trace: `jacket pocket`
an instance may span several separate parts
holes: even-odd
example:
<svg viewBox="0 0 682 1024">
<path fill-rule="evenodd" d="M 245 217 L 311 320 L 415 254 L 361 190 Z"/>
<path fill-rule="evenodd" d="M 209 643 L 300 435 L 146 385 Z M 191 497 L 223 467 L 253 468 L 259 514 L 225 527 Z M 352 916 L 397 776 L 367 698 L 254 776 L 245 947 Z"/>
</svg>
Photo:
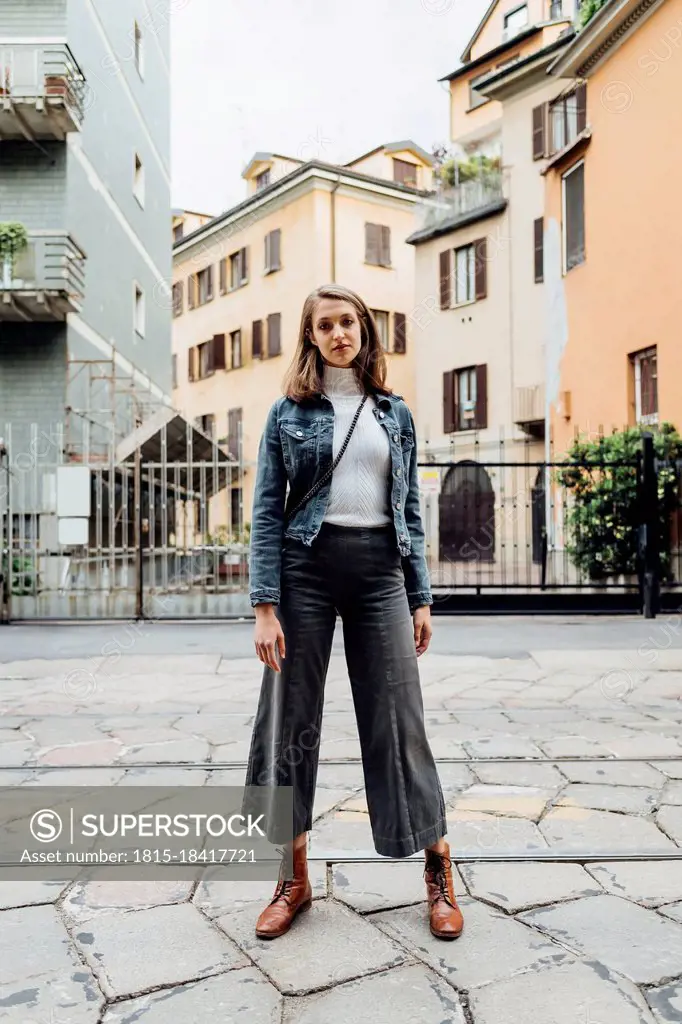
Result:
<svg viewBox="0 0 682 1024">
<path fill-rule="evenodd" d="M 279 426 L 283 457 L 286 467 L 295 472 L 299 467 L 312 461 L 316 455 L 317 449 L 318 428 L 317 424 L 308 424 L 295 421 L 282 421 Z"/>
</svg>

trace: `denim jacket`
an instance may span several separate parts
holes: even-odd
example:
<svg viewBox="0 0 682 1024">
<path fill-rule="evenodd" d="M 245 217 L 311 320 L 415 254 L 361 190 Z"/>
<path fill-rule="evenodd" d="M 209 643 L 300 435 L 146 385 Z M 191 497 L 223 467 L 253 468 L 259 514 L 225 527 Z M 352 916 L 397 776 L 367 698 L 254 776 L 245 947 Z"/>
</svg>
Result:
<svg viewBox="0 0 682 1024">
<path fill-rule="evenodd" d="M 331 400 L 322 392 L 314 398 L 298 402 L 284 396 L 277 399 L 270 409 L 259 445 L 250 541 L 250 599 L 252 606 L 261 603 L 279 604 L 282 545 L 284 537 L 296 538 L 310 547 L 319 531 L 327 508 L 332 478 L 284 525 L 284 516 L 288 485 L 287 509 L 298 503 L 333 460 L 334 409 Z M 374 395 L 373 415 L 388 433 L 391 459 L 390 501 L 398 548 L 401 556 L 410 611 L 433 602 L 424 550 L 424 533 L 420 511 L 417 466 L 416 433 L 412 414 L 400 395 Z"/>
</svg>

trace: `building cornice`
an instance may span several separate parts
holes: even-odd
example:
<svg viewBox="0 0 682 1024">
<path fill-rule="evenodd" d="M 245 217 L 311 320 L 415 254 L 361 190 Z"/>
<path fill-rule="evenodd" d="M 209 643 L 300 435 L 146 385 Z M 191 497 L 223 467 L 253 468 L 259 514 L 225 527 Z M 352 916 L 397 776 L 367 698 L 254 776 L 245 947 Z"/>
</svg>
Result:
<svg viewBox="0 0 682 1024">
<path fill-rule="evenodd" d="M 588 78 L 602 62 L 608 59 L 629 34 L 658 7 L 662 4 L 665 0 L 612 0 L 601 8 L 578 34 L 569 46 L 549 67 L 548 72 L 559 77 L 573 77 Z"/>
<path fill-rule="evenodd" d="M 243 201 L 192 232 L 173 245 L 174 261 L 179 262 L 196 246 L 204 247 L 224 235 L 231 236 L 284 204 L 305 194 L 317 187 L 325 188 L 346 189 L 412 205 L 431 193 L 352 171 L 342 167 L 311 161 L 298 168 L 261 191 L 253 194 Z"/>
<path fill-rule="evenodd" d="M 509 200 L 502 198 L 471 211 L 444 221 L 439 225 L 417 231 L 405 239 L 406 243 L 417 246 L 432 240 L 457 231 L 472 224 L 501 214 L 506 208 Z"/>
</svg>

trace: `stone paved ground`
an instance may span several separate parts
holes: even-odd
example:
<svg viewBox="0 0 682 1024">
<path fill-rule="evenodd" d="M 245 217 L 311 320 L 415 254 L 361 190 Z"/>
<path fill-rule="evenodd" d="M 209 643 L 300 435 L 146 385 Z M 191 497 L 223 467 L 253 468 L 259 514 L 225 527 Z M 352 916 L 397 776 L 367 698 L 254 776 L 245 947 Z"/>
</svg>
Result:
<svg viewBox="0 0 682 1024">
<path fill-rule="evenodd" d="M 670 1024 L 682 1020 L 682 653 L 660 621 L 650 625 L 653 657 L 613 644 L 612 633 L 623 625 L 602 620 L 601 641 L 590 628 L 571 645 L 514 650 L 512 657 L 429 652 L 420 662 L 428 733 L 440 767 L 465 930 L 457 942 L 443 943 L 428 933 L 421 855 L 401 861 L 356 862 L 351 853 L 373 854 L 352 704 L 342 656 L 334 653 L 328 678 L 314 829 L 309 850 L 315 902 L 286 935 L 270 944 L 255 938 L 253 925 L 274 883 L 188 882 L 0 883 L 0 1023 L 17 1024 L 228 1024 L 331 1024 L 365 1019 L 376 1024 L 521 1024 Z M 183 626 L 168 626 L 166 653 L 101 653 L 84 657 L 43 657 L 50 645 L 12 662 L 10 630 L 0 630 L 0 785 L 127 784 L 191 785 L 242 784 L 260 680 L 256 659 L 178 651 Z M 195 770 L 182 765 L 237 761 L 235 769 Z M 60 627 L 60 649 L 71 651 L 69 627 Z M 458 629 L 457 620 L 437 620 L 438 630 Z M 623 854 L 642 855 L 640 860 L 616 861 Z M 158 765 L 153 770 L 129 767 L 142 762 Z"/>
</svg>

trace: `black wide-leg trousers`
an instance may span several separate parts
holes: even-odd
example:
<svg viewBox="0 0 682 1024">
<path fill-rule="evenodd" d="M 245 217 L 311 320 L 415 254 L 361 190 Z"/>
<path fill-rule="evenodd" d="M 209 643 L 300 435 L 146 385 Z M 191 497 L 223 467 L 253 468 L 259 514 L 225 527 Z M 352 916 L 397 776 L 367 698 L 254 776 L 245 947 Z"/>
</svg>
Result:
<svg viewBox="0 0 682 1024">
<path fill-rule="evenodd" d="M 412 622 L 393 525 L 376 528 L 348 528 L 325 523 L 310 547 L 286 537 L 283 548 L 280 604 L 275 608 L 284 633 L 287 652 L 279 673 L 265 666 L 245 779 L 247 786 L 292 786 L 294 836 L 310 830 L 319 758 L 325 681 L 331 652 L 337 610 L 342 620 L 345 652 L 359 736 L 369 816 L 376 852 L 389 857 L 406 857 L 435 843 L 447 830 L 443 792 L 425 730 L 424 713 Z M 267 833 L 271 842 L 282 841 L 279 835 Z"/>
</svg>

